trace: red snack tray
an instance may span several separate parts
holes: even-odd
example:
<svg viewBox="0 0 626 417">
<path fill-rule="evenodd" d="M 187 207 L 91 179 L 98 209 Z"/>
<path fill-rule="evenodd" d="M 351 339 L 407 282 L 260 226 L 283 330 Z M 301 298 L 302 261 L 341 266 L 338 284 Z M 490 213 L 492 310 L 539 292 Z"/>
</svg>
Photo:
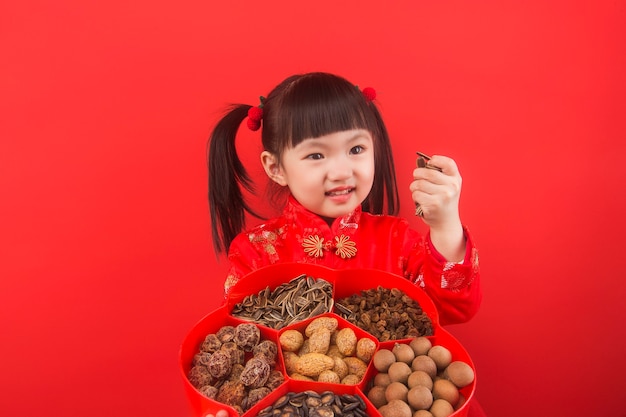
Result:
<svg viewBox="0 0 626 417">
<path fill-rule="evenodd" d="M 179 364 L 187 397 L 194 417 L 203 417 L 209 413 L 213 414 L 221 409 L 226 409 L 231 417 L 240 416 L 235 409 L 203 395 L 191 383 L 187 377 L 194 357 L 207 334 L 213 333 L 223 326 L 251 322 L 231 315 L 234 306 L 239 303 L 247 296 L 257 294 L 267 288 L 273 289 L 303 274 L 318 279 L 323 279 L 332 284 L 334 301 L 363 291 L 380 287 L 390 289 L 395 288 L 404 292 L 412 299 L 418 302 L 425 314 L 431 319 L 434 334 L 428 337 L 434 345 L 441 345 L 449 349 L 452 354 L 452 360 L 459 360 L 467 363 L 475 371 L 474 365 L 468 353 L 452 335 L 440 326 L 437 312 L 433 302 L 423 290 L 402 277 L 383 271 L 363 269 L 335 270 L 318 265 L 289 263 L 268 266 L 252 272 L 233 286 L 229 295 L 222 306 L 207 315 L 194 325 L 182 342 L 179 354 Z M 320 393 L 330 390 L 339 395 L 344 394 L 358 395 L 365 400 L 368 415 L 377 417 L 381 415 L 366 397 L 369 383 L 377 372 L 370 363 L 362 381 L 356 385 L 348 385 L 303 381 L 291 379 L 284 370 L 282 351 L 279 346 L 276 368 L 285 374 L 285 382 L 258 403 L 241 415 L 243 417 L 252 417 L 287 393 L 309 390 Z M 277 330 L 258 324 L 262 339 L 274 340 L 278 345 L 279 334 L 286 329 L 303 329 L 313 318 Z M 473 382 L 459 391 L 466 399 L 466 403 L 451 415 L 457 417 L 467 416 L 470 402 L 475 392 L 476 377 Z M 333 312 L 321 314 L 336 317 L 340 322 L 340 327 L 352 327 L 359 337 L 368 336 L 368 333 L 345 320 Z M 376 349 L 386 348 L 391 350 L 395 343 L 408 343 L 410 339 L 379 341 Z"/>
</svg>

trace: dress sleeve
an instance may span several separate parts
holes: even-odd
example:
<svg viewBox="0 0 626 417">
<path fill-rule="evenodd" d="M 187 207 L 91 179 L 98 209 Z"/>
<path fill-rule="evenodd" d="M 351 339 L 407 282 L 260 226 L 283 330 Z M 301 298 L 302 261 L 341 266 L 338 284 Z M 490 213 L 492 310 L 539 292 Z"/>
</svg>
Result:
<svg viewBox="0 0 626 417">
<path fill-rule="evenodd" d="M 246 233 L 241 233 L 231 243 L 228 254 L 228 259 L 230 264 L 230 268 L 224 283 L 225 296 L 229 292 L 231 287 L 244 276 L 256 269 L 264 265 L 262 261 L 262 257 L 251 242 Z"/>
<path fill-rule="evenodd" d="M 480 284 L 478 253 L 468 229 L 464 226 L 464 232 L 466 240 L 466 254 L 464 259 L 461 263 L 447 261 L 436 250 L 430 241 L 429 233 L 419 246 L 408 258 L 405 276 L 421 286 L 434 302 L 438 310 L 441 324 L 443 325 L 467 322 L 476 314 L 481 303 L 482 295 Z"/>
</svg>

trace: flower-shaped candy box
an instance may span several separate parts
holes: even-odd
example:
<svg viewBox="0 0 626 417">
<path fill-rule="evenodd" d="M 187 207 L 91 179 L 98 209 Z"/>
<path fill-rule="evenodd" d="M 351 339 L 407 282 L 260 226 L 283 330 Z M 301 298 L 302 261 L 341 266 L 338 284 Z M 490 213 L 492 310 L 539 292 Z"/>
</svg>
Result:
<svg viewBox="0 0 626 417">
<path fill-rule="evenodd" d="M 452 335 L 440 326 L 436 307 L 424 291 L 404 278 L 383 271 L 363 269 L 337 270 L 310 264 L 281 264 L 264 267 L 249 274 L 234 285 L 224 304 L 200 320 L 185 337 L 180 348 L 179 363 L 188 400 L 194 416 L 201 417 L 225 408 L 231 416 L 313 415 L 382 416 L 368 393 L 382 372 L 375 366 L 373 356 L 380 351 L 392 351 L 397 344 L 408 344 L 417 337 L 429 339 L 431 345 L 444 347 L 450 354 L 449 361 L 464 362 L 475 376 L 474 365 L 466 350 Z M 465 416 L 477 382 L 475 377 L 470 383 L 457 389 L 462 400 L 454 406 L 453 417 Z M 433 380 L 442 378 L 443 372 L 439 373 Z M 334 364 L 335 357 L 344 358 Z"/>
</svg>

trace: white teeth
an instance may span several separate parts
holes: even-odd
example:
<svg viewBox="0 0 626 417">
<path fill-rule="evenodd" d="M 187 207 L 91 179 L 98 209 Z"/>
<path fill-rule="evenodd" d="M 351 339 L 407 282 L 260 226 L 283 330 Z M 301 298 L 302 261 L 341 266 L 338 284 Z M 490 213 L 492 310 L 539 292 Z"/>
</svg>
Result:
<svg viewBox="0 0 626 417">
<path fill-rule="evenodd" d="M 328 192 L 327 194 L 331 196 L 339 195 L 343 195 L 348 194 L 351 192 L 351 189 L 345 189 L 345 190 L 333 192 Z"/>
</svg>

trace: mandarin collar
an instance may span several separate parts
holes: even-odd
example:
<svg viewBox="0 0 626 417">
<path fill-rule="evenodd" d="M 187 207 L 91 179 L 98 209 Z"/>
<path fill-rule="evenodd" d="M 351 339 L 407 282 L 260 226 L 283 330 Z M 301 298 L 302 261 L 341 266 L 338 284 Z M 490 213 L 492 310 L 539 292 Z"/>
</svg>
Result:
<svg viewBox="0 0 626 417">
<path fill-rule="evenodd" d="M 361 216 L 362 210 L 360 205 L 353 211 L 333 220 L 332 224 L 329 226 L 323 218 L 307 209 L 301 204 L 290 194 L 284 211 L 284 215 L 291 220 L 299 225 L 309 228 L 316 228 L 321 231 L 327 231 L 336 233 L 340 231 L 344 233 L 350 233 L 356 231 Z"/>
</svg>

